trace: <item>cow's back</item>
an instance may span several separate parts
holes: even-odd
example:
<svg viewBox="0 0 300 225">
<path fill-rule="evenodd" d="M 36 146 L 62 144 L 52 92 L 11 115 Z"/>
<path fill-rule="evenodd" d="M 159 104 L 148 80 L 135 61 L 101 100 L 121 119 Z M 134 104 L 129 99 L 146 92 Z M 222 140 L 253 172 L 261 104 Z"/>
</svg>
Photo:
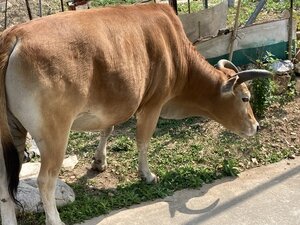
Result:
<svg viewBox="0 0 300 225">
<path fill-rule="evenodd" d="M 182 86 L 185 80 L 186 70 L 185 48 L 188 43 L 180 22 L 169 6 L 152 4 L 154 5 L 127 6 L 61 13 L 32 21 L 15 27 L 5 32 L 17 36 L 18 42 L 16 52 L 25 67 L 30 67 L 31 72 L 24 75 L 26 81 L 33 91 L 38 87 L 38 95 L 53 98 L 59 97 L 69 104 L 64 107 L 73 107 L 75 101 L 78 106 L 78 110 L 89 111 L 96 111 L 101 109 L 101 114 L 111 115 L 122 112 L 122 118 L 116 119 L 120 122 L 127 119 L 144 104 L 150 101 L 157 102 L 163 102 L 176 91 L 177 86 Z"/>
<path fill-rule="evenodd" d="M 61 66 L 63 64 L 70 73 L 60 74 L 65 78 L 71 80 L 78 80 L 81 84 L 85 80 L 89 80 L 91 76 L 107 76 L 120 74 L 120 76 L 126 75 L 125 80 L 133 82 L 139 81 L 151 78 L 146 76 L 155 76 L 155 79 L 169 79 L 172 74 L 182 72 L 173 70 L 184 61 L 183 56 L 183 42 L 187 41 L 178 19 L 169 6 L 153 4 L 151 5 L 129 6 L 108 8 L 74 12 L 61 13 L 43 18 L 18 26 L 14 29 L 17 35 L 21 35 L 22 53 L 30 62 L 38 63 L 34 66 L 40 67 L 40 72 L 45 69 L 44 75 L 46 79 L 51 74 L 51 79 L 60 72 Z M 48 64 L 49 68 L 41 68 Z M 91 74 L 92 70 L 97 73 Z M 56 65 L 55 67 L 49 65 Z"/>
</svg>

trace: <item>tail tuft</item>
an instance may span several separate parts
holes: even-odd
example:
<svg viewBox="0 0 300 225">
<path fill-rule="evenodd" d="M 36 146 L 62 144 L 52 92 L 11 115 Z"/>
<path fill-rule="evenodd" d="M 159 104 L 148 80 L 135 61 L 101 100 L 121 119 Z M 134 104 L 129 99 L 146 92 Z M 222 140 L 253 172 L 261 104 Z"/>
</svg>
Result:
<svg viewBox="0 0 300 225">
<path fill-rule="evenodd" d="M 12 141 L 7 143 L 3 142 L 2 140 L 3 154 L 5 162 L 7 180 L 8 184 L 8 191 L 13 201 L 17 204 L 19 203 L 16 198 L 16 195 L 19 182 L 19 174 L 21 166 L 18 152 Z"/>
</svg>

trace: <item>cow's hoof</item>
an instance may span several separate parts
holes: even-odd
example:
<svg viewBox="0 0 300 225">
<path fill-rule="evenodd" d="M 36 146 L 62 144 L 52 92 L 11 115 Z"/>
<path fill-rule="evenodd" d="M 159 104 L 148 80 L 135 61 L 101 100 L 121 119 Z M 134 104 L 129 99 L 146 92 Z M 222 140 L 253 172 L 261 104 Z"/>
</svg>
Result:
<svg viewBox="0 0 300 225">
<path fill-rule="evenodd" d="M 148 184 L 155 184 L 159 182 L 159 176 L 158 178 L 155 174 L 152 173 L 151 172 L 149 176 L 143 176 L 142 174 L 141 179 L 147 183 Z"/>
<path fill-rule="evenodd" d="M 93 170 L 100 172 L 104 172 L 107 168 L 107 164 L 105 161 L 104 165 L 101 160 L 94 160 L 91 166 Z"/>
</svg>

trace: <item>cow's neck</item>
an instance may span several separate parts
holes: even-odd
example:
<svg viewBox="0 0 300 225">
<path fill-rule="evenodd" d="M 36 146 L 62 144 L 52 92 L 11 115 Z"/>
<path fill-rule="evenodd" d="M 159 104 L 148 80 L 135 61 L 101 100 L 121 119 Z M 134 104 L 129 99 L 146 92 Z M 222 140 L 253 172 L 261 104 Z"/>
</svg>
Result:
<svg viewBox="0 0 300 225">
<path fill-rule="evenodd" d="M 211 118 L 213 117 L 212 114 L 216 99 L 219 97 L 220 89 L 220 84 L 223 79 L 221 78 L 222 74 L 207 62 L 204 58 L 194 51 L 193 51 L 187 56 L 188 64 L 188 73 L 186 77 L 185 85 L 182 89 L 181 93 L 176 96 L 166 103 L 162 110 L 161 116 L 164 118 L 175 119 L 180 119 L 192 116 L 205 116 Z"/>
</svg>

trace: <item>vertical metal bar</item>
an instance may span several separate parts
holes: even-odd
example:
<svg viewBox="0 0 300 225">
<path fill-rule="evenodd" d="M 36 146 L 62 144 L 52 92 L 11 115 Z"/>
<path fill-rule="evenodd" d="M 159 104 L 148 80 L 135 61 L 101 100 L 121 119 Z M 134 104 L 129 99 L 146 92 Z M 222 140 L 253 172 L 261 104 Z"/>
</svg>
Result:
<svg viewBox="0 0 300 225">
<path fill-rule="evenodd" d="M 42 17 L 42 4 L 41 0 L 39 0 L 39 16 Z"/>
<path fill-rule="evenodd" d="M 198 37 L 200 40 L 201 36 L 201 23 L 202 22 L 198 21 Z"/>
<path fill-rule="evenodd" d="M 289 21 L 288 38 L 288 59 L 291 60 L 292 58 L 293 52 L 292 54 L 293 38 L 293 0 L 290 0 L 290 16 Z"/>
<path fill-rule="evenodd" d="M 204 3 L 205 9 L 208 9 L 208 0 L 204 0 Z"/>
<path fill-rule="evenodd" d="M 188 0 L 188 13 L 190 14 L 191 13 L 190 0 Z"/>
<path fill-rule="evenodd" d="M 64 11 L 64 5 L 63 0 L 61 0 L 61 9 L 63 13 Z"/>
<path fill-rule="evenodd" d="M 8 28 L 7 27 L 7 9 L 8 5 L 7 7 L 8 1 L 9 0 L 6 0 L 5 3 L 5 16 L 4 25 L 4 29 Z"/>
<path fill-rule="evenodd" d="M 241 6 L 241 0 L 238 1 L 237 11 L 235 19 L 234 29 L 232 33 L 230 44 L 229 56 L 229 60 L 232 61 L 233 55 L 233 51 L 234 45 L 237 35 L 237 31 L 239 19 L 240 10 Z"/>
<path fill-rule="evenodd" d="M 256 8 L 253 13 L 248 20 L 245 25 L 246 26 L 248 26 L 252 24 L 256 19 L 258 15 L 264 6 L 267 1 L 268 0 L 259 0 L 261 1 L 257 4 Z"/>
<path fill-rule="evenodd" d="M 27 10 L 28 14 L 30 20 L 32 20 L 32 16 L 31 11 L 28 0 L 25 0 Z"/>
</svg>

